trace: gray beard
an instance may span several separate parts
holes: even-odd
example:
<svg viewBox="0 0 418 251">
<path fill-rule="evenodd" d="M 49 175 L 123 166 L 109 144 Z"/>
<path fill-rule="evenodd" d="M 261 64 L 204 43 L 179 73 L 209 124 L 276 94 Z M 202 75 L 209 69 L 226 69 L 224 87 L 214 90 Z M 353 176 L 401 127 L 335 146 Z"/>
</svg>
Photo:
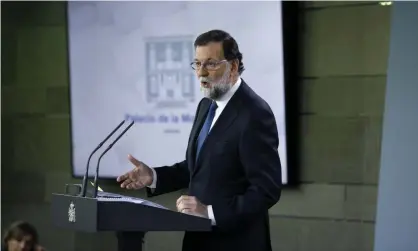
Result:
<svg viewBox="0 0 418 251">
<path fill-rule="evenodd" d="M 214 84 L 211 88 L 203 88 L 203 92 L 205 97 L 215 100 L 218 100 L 222 98 L 231 88 L 231 84 L 227 83 L 216 83 L 218 84 Z"/>
<path fill-rule="evenodd" d="M 215 82 L 211 82 L 211 87 L 209 88 L 203 88 L 203 92 L 204 96 L 213 100 L 218 100 L 220 99 L 231 89 L 232 85 L 229 81 L 230 70 L 230 66 L 228 63 L 227 68 L 227 69 L 222 77 L 219 81 Z"/>
</svg>

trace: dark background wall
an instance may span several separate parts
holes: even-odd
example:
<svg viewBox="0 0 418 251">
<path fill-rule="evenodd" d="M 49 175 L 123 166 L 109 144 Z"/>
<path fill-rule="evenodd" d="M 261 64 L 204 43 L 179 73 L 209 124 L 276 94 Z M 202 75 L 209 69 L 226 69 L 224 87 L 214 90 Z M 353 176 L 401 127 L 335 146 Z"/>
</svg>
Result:
<svg viewBox="0 0 418 251">
<path fill-rule="evenodd" d="M 301 101 L 300 157 L 302 186 L 284 191 L 282 199 L 271 211 L 271 225 L 274 250 L 342 250 L 371 251 L 373 244 L 377 189 L 389 38 L 390 7 L 383 7 L 374 2 L 305 2 L 301 7 L 301 50 L 299 82 Z M 80 182 L 71 178 L 70 165 L 69 90 L 66 43 L 65 2 L 45 2 L 29 4 L 2 2 L 2 62 L 2 181 L 2 229 L 15 219 L 25 219 L 34 223 L 40 231 L 42 242 L 51 250 L 113 250 L 117 242 L 110 232 L 98 235 L 75 233 L 55 228 L 50 223 L 49 209 L 50 193 L 63 192 L 65 183 Z M 147 234 L 146 250 L 180 250 L 182 233 L 167 233 Z M 155 199 L 160 203 L 173 208 L 178 192 Z M 110 182 L 106 182 L 105 189 L 121 192 Z M 143 196 L 142 192 L 135 192 L 135 196 Z"/>
</svg>

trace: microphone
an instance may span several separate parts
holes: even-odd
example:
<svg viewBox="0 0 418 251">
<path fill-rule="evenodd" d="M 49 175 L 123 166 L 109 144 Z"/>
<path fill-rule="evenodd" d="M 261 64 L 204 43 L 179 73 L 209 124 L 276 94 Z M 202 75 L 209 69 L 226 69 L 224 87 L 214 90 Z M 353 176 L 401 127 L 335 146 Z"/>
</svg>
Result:
<svg viewBox="0 0 418 251">
<path fill-rule="evenodd" d="M 98 182 L 97 182 L 99 170 L 100 162 L 102 158 L 113 146 L 133 125 L 135 122 L 136 121 L 132 121 L 122 132 L 103 152 L 98 159 L 94 181 L 94 191 L 93 198 L 95 198 L 97 197 L 98 189 Z"/>
<path fill-rule="evenodd" d="M 90 155 L 87 162 L 87 165 L 84 177 L 83 178 L 82 189 L 81 196 L 84 197 L 86 196 L 87 187 L 87 183 L 89 168 L 89 164 L 91 159 L 95 152 L 97 152 L 110 137 L 125 123 L 125 120 L 121 121 L 118 126 L 95 148 Z"/>
</svg>

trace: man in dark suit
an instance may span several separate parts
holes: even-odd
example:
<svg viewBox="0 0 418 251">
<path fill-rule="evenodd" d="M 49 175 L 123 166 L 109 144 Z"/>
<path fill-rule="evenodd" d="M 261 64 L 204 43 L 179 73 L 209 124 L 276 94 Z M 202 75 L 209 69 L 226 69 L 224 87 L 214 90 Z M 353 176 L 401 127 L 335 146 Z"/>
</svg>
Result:
<svg viewBox="0 0 418 251">
<path fill-rule="evenodd" d="M 200 81 L 205 96 L 198 105 L 187 148 L 186 159 L 171 166 L 152 168 L 130 156 L 129 158 L 136 168 L 117 178 L 123 188 L 132 189 L 147 188 L 149 196 L 155 196 L 185 188 L 189 188 L 189 195 L 180 197 L 177 201 L 177 208 L 179 212 L 201 216 L 212 220 L 213 228 L 212 232 L 186 232 L 183 241 L 183 251 L 229 251 L 233 250 L 264 251 L 271 250 L 268 209 L 278 202 L 281 192 L 281 166 L 278 151 L 279 139 L 274 115 L 268 104 L 249 87 L 240 76 L 244 69 L 241 53 L 235 40 L 226 32 L 219 30 L 212 30 L 200 35 L 195 42 L 195 61 L 191 64 Z"/>
</svg>

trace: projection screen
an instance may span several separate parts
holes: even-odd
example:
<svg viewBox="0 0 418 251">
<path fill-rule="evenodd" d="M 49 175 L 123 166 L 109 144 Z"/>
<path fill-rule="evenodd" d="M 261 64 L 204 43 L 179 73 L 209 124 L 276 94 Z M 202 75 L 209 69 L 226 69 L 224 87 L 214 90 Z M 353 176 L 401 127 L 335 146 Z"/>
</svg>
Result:
<svg viewBox="0 0 418 251">
<path fill-rule="evenodd" d="M 221 29 L 227 31 L 236 39 L 243 54 L 243 61 L 246 69 L 242 76 L 246 83 L 268 102 L 272 109 L 276 118 L 280 141 L 279 150 L 282 166 L 283 184 L 287 183 L 287 164 L 284 77 L 283 68 L 282 10 L 280 1 L 250 2 L 197 1 L 187 2 L 170 1 L 166 2 L 96 1 L 88 2 L 72 1 L 68 3 L 68 46 L 70 81 L 70 95 L 73 175 L 78 178 L 84 175 L 87 159 L 94 148 L 124 119 L 129 121 L 136 120 L 135 124 L 102 159 L 99 178 L 114 178 L 133 167 L 126 157 L 129 153 L 151 166 L 170 165 L 185 159 L 187 143 L 197 105 L 203 96 L 200 90 L 200 84 L 190 64 L 194 57 L 193 41 L 198 35 L 212 29 Z M 92 159 L 89 175 L 94 176 L 97 157 L 115 137 L 114 135 Z"/>
</svg>

